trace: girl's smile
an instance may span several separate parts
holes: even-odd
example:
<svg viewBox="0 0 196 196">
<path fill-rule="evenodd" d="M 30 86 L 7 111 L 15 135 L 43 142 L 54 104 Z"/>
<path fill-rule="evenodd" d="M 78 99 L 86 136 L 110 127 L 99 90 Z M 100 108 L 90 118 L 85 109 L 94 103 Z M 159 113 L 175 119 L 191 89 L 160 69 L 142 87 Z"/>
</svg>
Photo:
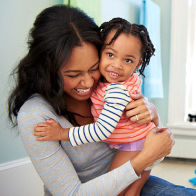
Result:
<svg viewBox="0 0 196 196">
<path fill-rule="evenodd" d="M 127 35 L 123 33 L 121 33 L 112 43 L 111 45 L 106 45 L 106 47 L 102 50 L 100 62 L 100 70 L 101 74 L 105 77 L 104 82 L 119 82 L 126 81 L 139 67 L 142 63 L 141 56 L 141 49 L 142 45 L 140 39 L 131 35 Z M 105 44 L 109 43 L 111 39 L 112 39 L 116 32 L 117 31 L 113 30 L 108 35 L 104 43 Z"/>
</svg>

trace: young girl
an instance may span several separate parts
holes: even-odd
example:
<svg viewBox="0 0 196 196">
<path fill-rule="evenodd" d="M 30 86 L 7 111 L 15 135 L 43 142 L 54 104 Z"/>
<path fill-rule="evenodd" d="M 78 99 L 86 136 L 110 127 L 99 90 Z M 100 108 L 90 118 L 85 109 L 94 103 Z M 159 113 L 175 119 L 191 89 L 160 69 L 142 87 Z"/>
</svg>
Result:
<svg viewBox="0 0 196 196">
<path fill-rule="evenodd" d="M 140 68 L 139 72 L 142 76 L 145 68 L 149 63 L 151 57 L 154 53 L 155 49 L 149 37 L 147 30 L 143 25 L 131 24 L 126 20 L 119 18 L 115 18 L 110 21 L 103 23 L 100 28 L 104 44 L 102 49 L 100 63 L 99 67 L 102 77 L 91 97 L 93 105 L 92 108 L 92 115 L 93 113 L 95 123 L 78 127 L 73 127 L 69 129 L 69 139 L 72 145 L 75 146 L 90 142 L 103 140 L 108 143 L 110 147 L 119 150 L 110 167 L 110 171 L 118 167 L 134 157 L 142 150 L 145 137 L 148 131 L 155 127 L 154 123 L 138 124 L 129 120 L 122 115 L 124 109 L 127 103 L 131 102 L 130 94 L 141 94 L 139 77 L 135 73 L 138 68 Z M 48 123 L 40 123 L 35 127 L 35 131 L 42 132 L 42 137 L 36 139 L 38 140 L 63 140 L 65 132 L 65 130 L 61 128 L 59 124 L 52 121 Z M 139 195 L 142 187 L 148 178 L 150 173 L 149 168 L 144 172 L 142 173 L 142 177 L 123 191 L 120 195 Z M 89 89 L 76 89 L 80 93 L 88 93 Z M 135 116 L 138 121 L 140 118 L 140 114 Z M 71 74 L 70 77 L 76 77 L 75 74 Z"/>
</svg>

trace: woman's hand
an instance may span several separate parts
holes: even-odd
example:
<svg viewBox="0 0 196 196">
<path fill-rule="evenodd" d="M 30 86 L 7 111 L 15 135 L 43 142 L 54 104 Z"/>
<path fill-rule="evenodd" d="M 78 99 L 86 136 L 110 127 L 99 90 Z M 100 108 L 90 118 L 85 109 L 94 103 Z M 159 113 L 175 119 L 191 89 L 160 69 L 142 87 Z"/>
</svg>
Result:
<svg viewBox="0 0 196 196">
<path fill-rule="evenodd" d="M 153 128 L 152 130 L 148 132 L 145 140 L 143 150 L 144 148 L 145 153 L 146 155 L 146 153 L 152 156 L 152 158 L 154 158 L 153 162 L 161 158 L 166 156 L 166 155 L 170 154 L 172 148 L 175 143 L 175 142 L 173 139 L 173 134 L 172 134 L 170 129 L 168 128 L 161 128 L 155 127 L 157 128 Z"/>
<path fill-rule="evenodd" d="M 132 160 L 131 159 L 131 163 L 135 171 L 138 175 L 146 168 L 150 166 L 157 160 L 161 158 L 166 156 L 166 155 L 170 154 L 172 148 L 175 143 L 175 142 L 173 139 L 173 135 L 170 130 L 171 129 L 165 128 L 157 128 L 157 127 L 148 132 L 148 133 L 146 137 L 142 151 Z"/>
<path fill-rule="evenodd" d="M 131 121 L 136 123 L 138 124 L 142 124 L 152 122 L 150 121 L 154 122 L 154 123 L 157 127 L 159 124 L 158 116 L 156 107 L 151 103 L 146 100 L 142 94 L 132 94 L 131 97 L 134 101 L 127 104 L 127 105 L 125 108 L 124 116 L 127 118 L 130 118 Z M 137 114 L 137 118 L 136 116 Z M 138 121 L 137 119 L 138 117 Z"/>
</svg>

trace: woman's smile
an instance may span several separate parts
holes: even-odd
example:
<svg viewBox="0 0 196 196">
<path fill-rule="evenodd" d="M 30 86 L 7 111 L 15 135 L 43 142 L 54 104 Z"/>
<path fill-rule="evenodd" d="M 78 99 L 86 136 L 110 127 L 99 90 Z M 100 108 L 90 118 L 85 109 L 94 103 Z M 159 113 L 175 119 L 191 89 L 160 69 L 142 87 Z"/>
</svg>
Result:
<svg viewBox="0 0 196 196">
<path fill-rule="evenodd" d="M 87 43 L 83 42 L 82 46 L 78 46 L 73 49 L 71 56 L 68 62 L 61 70 L 62 75 L 64 80 L 64 90 L 66 94 L 66 96 L 76 100 L 87 100 L 91 95 L 100 77 L 99 66 L 99 58 L 97 48 L 92 44 Z"/>
<path fill-rule="evenodd" d="M 77 88 L 79 89 L 74 88 L 76 89 L 74 89 L 78 95 L 83 96 L 89 95 L 90 94 L 91 96 L 93 88 L 91 87 L 92 88 L 82 89 Z"/>
</svg>

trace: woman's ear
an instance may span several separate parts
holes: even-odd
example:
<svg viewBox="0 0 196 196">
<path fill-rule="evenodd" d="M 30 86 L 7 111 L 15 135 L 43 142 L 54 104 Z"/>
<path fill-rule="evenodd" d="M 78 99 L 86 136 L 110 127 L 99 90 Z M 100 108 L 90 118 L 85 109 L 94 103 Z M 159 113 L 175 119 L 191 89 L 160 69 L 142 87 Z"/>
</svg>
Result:
<svg viewBox="0 0 196 196">
<path fill-rule="evenodd" d="M 134 72 L 136 72 L 138 68 L 142 65 L 143 61 L 141 60 L 140 59 L 137 65 L 134 70 Z"/>
</svg>

